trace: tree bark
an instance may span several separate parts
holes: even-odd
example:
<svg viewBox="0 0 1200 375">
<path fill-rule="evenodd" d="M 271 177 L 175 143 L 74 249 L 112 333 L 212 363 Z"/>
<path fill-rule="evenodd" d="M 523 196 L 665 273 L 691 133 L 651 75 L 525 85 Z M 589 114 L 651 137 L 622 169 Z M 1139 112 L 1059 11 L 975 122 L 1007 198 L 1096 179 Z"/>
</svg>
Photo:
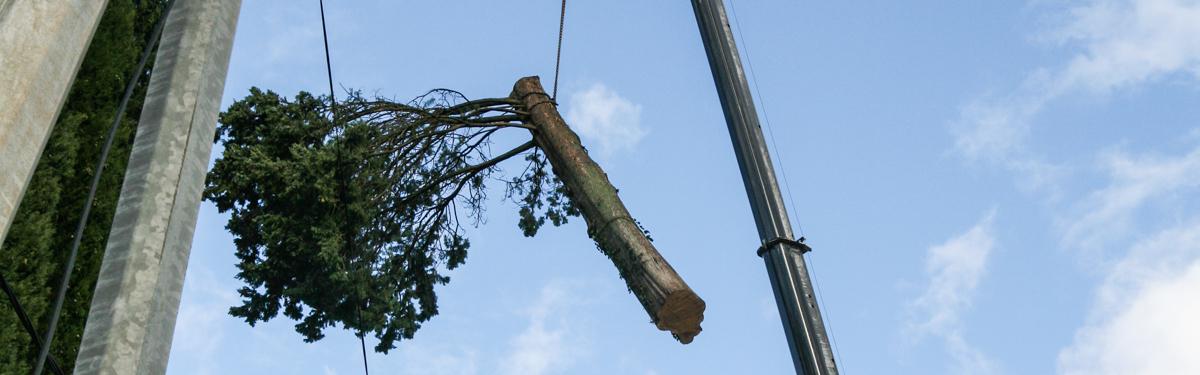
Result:
<svg viewBox="0 0 1200 375">
<path fill-rule="evenodd" d="M 546 155 L 556 175 L 566 186 L 574 205 L 579 208 L 587 224 L 589 236 L 594 239 L 601 251 L 612 260 L 630 290 L 638 299 L 659 329 L 669 331 L 683 344 L 690 343 L 700 331 L 705 303 L 698 297 L 655 248 L 642 229 L 631 217 L 605 173 L 589 156 L 576 135 L 568 126 L 557 111 L 556 105 L 545 92 L 537 76 L 521 78 L 515 85 L 511 97 L 521 102 L 533 126 L 534 139 Z"/>
</svg>

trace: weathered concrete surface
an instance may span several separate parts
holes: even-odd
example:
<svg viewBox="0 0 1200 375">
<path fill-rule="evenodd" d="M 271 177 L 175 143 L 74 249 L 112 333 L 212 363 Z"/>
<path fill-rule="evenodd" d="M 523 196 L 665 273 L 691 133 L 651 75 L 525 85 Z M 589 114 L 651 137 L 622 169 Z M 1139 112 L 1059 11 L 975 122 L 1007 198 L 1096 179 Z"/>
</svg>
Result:
<svg viewBox="0 0 1200 375">
<path fill-rule="evenodd" d="M 165 373 L 192 240 L 240 6 L 240 0 L 177 0 L 165 26 L 126 174 L 76 363 L 75 374 L 161 374 Z"/>
<path fill-rule="evenodd" d="M 78 0 L 34 1 L 0 0 L 0 244 L 3 242 L 41 153 L 98 24 L 108 0 Z"/>
</svg>

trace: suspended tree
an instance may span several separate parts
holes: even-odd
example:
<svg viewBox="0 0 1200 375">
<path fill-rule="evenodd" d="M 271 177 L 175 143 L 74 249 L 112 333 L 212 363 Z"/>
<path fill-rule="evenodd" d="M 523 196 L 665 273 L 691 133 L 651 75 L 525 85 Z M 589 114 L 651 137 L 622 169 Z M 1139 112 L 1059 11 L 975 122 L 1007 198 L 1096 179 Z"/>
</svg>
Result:
<svg viewBox="0 0 1200 375">
<path fill-rule="evenodd" d="M 387 352 L 397 340 L 411 338 L 423 323 L 438 313 L 435 286 L 450 281 L 443 273 L 464 263 L 470 244 L 463 227 L 482 223 L 489 181 L 506 181 L 505 198 L 517 203 L 520 228 L 525 236 L 534 236 L 544 224 L 563 225 L 572 216 L 582 216 L 599 250 L 608 257 L 658 328 L 671 332 L 681 343 L 689 343 L 699 332 L 705 305 L 655 249 L 645 230 L 629 214 L 602 169 L 588 155 L 535 76 L 519 79 L 509 97 L 469 100 L 457 91 L 438 89 L 405 103 L 355 94 L 333 107 L 330 101 L 301 92 L 292 100 L 256 89 L 221 114 L 217 138 L 225 150 L 209 175 L 204 197 L 231 214 L 227 227 L 235 237 L 243 302 L 229 311 L 253 325 L 281 314 L 299 321 L 295 328 L 309 342 L 322 338 L 324 328 L 340 324 L 362 335 L 370 331 L 379 341 L 375 351 Z M 501 133 L 516 132 L 529 136 L 531 140 L 498 153 L 492 152 Z M 523 160 L 519 173 L 505 176 L 498 165 L 511 159 Z"/>
</svg>

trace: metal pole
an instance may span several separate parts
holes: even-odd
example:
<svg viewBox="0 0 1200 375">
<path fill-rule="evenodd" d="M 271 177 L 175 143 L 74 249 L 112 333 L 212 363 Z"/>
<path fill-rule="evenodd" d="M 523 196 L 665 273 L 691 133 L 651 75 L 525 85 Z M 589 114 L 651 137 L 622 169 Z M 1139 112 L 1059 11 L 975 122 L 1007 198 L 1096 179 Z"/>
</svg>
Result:
<svg viewBox="0 0 1200 375">
<path fill-rule="evenodd" d="M 137 86 L 150 54 L 157 43 L 170 8 L 171 0 L 164 8 L 163 16 L 156 23 L 150 37 L 144 46 L 137 64 L 130 76 L 121 99 L 95 168 L 87 197 L 79 219 L 68 256 L 52 308 L 47 329 L 36 362 L 34 374 L 40 375 L 47 360 L 56 329 L 57 324 L 70 282 L 77 255 L 87 224 L 98 186 L 107 162 L 109 153 L 131 97 Z"/>
<path fill-rule="evenodd" d="M 765 261 L 797 375 L 834 375 L 838 373 L 803 256 L 810 249 L 802 243 L 795 241 L 752 99 L 725 11 L 723 0 L 691 0 L 715 82 L 762 244 L 758 253 Z"/>
<path fill-rule="evenodd" d="M 0 0 L 0 245 L 4 240 L 47 141 L 104 11 L 108 0 L 13 1 Z"/>
<path fill-rule="evenodd" d="M 171 346 L 210 154 L 241 4 L 241 0 L 175 0 L 166 18 L 128 163 L 74 368 L 75 375 L 108 374 L 154 375 L 166 373 Z"/>
</svg>

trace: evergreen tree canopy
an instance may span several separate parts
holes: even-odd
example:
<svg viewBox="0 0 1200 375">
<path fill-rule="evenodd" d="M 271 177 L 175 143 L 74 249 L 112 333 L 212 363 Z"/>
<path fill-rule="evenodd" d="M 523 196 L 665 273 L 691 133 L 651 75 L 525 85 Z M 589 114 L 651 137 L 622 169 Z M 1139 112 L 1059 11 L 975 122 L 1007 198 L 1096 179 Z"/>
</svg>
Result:
<svg viewBox="0 0 1200 375">
<path fill-rule="evenodd" d="M 353 94 L 331 111 L 328 100 L 301 91 L 293 100 L 256 88 L 221 114 L 217 139 L 225 148 L 208 177 L 205 198 L 232 215 L 226 227 L 235 237 L 242 305 L 230 308 L 230 314 L 245 319 L 250 325 L 282 315 L 299 321 L 295 328 L 308 342 L 321 339 L 324 328 L 340 324 L 361 334 L 372 331 L 380 343 L 374 349 L 383 353 L 395 347 L 395 340 L 411 338 L 423 323 L 438 313 L 435 286 L 449 282 L 444 272 L 464 263 L 470 243 L 464 236 L 464 226 L 481 224 L 488 182 L 497 180 L 499 162 L 523 155 L 524 171 L 506 179 L 507 197 L 518 204 L 521 230 L 530 237 L 547 221 L 559 226 L 578 214 L 560 180 L 547 170 L 548 162 L 532 140 L 502 153 L 492 154 L 493 136 L 506 129 L 530 130 L 516 100 L 508 98 L 469 100 L 453 90 L 434 90 L 405 104 Z"/>
</svg>

